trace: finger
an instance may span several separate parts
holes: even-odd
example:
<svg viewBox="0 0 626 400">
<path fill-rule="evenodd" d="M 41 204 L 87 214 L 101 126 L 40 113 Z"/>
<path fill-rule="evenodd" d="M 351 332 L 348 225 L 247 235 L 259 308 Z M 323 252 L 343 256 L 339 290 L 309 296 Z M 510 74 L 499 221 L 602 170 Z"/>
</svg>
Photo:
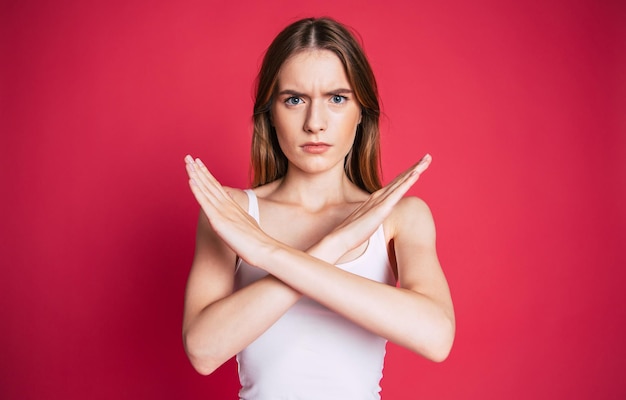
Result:
<svg viewBox="0 0 626 400">
<path fill-rule="evenodd" d="M 404 171 L 400 174 L 391 182 L 379 191 L 378 197 L 380 201 L 385 200 L 390 195 L 400 189 L 403 195 L 417 180 L 419 176 L 427 167 L 430 162 L 431 158 L 428 154 L 421 159 L 421 160 Z"/>
<path fill-rule="evenodd" d="M 186 163 L 186 170 L 188 174 L 191 183 L 193 182 L 199 189 L 204 190 L 206 186 L 206 181 L 202 179 L 201 173 L 199 171 L 192 161 L 191 163 Z"/>
<path fill-rule="evenodd" d="M 194 170 L 198 174 L 197 179 L 200 181 L 201 185 L 199 185 L 203 192 L 216 208 L 223 208 L 227 206 L 235 206 L 236 208 L 240 208 L 229 191 L 231 189 L 223 186 L 211 173 L 201 159 L 197 158 L 193 160 Z"/>
<path fill-rule="evenodd" d="M 206 167 L 199 158 L 194 159 L 191 155 L 187 154 L 184 158 L 186 165 L 188 173 L 192 174 L 195 173 L 199 175 L 206 175 L 211 179 L 215 180 L 210 173 Z"/>
<path fill-rule="evenodd" d="M 189 181 L 189 185 L 193 195 L 198 203 L 204 211 L 207 217 L 213 216 L 216 211 L 217 213 L 217 207 L 209 199 L 203 190 L 192 177 Z"/>
<path fill-rule="evenodd" d="M 408 168 L 395 178 L 386 188 L 393 191 L 409 179 L 413 178 L 417 174 L 421 174 L 427 168 L 433 158 L 427 153 L 422 159 Z"/>
<path fill-rule="evenodd" d="M 207 175 L 209 173 L 205 166 L 205 171 L 203 171 L 201 167 L 190 155 L 185 158 L 187 172 L 189 176 L 189 183 L 193 193 L 197 200 L 201 205 L 206 203 L 208 201 L 215 207 L 219 202 L 219 190 L 217 196 L 215 189 L 211 189 L 218 183 L 213 177 L 213 183 Z"/>
<path fill-rule="evenodd" d="M 389 204 L 394 204 L 398 202 L 418 180 L 420 175 L 428 168 L 432 160 L 432 156 L 426 154 L 420 161 L 409 168 L 402 173 L 393 181 L 385 187 L 377 198 L 379 203 L 385 202 L 389 202 Z"/>
<path fill-rule="evenodd" d="M 216 200 L 222 198 L 227 197 L 226 194 L 221 185 L 204 164 L 199 158 L 196 158 L 192 164 L 192 169 L 195 175 L 194 176 L 201 185 L 207 195 L 213 196 Z"/>
<path fill-rule="evenodd" d="M 432 161 L 432 157 L 430 154 L 426 154 L 417 164 L 415 167 L 415 171 L 420 174 L 424 172 L 429 166 Z"/>
<path fill-rule="evenodd" d="M 216 196 L 214 191 L 210 190 L 211 185 L 215 186 L 220 184 L 212 176 L 206 167 L 202 168 L 204 165 L 201 161 L 198 164 L 189 154 L 185 158 L 186 167 L 189 177 L 189 185 L 193 195 L 211 222 L 213 217 L 219 214 L 223 208 L 220 201 L 220 195 Z M 211 183 L 209 177 L 213 178 Z"/>
<path fill-rule="evenodd" d="M 213 176 L 205 165 L 200 158 L 196 158 L 194 164 L 198 173 L 204 178 L 211 184 L 217 186 L 221 186 L 215 177 Z"/>
<path fill-rule="evenodd" d="M 205 183 L 201 179 L 196 172 L 192 168 L 194 167 L 188 166 L 189 180 L 189 184 L 193 194 L 196 199 L 200 204 L 203 208 L 210 203 L 212 207 L 216 203 L 215 198 L 206 187 Z"/>
<path fill-rule="evenodd" d="M 419 176 L 427 169 L 430 164 L 432 160 L 432 156 L 430 154 L 426 154 L 420 161 L 412 166 L 399 177 L 400 178 L 397 184 L 399 186 L 409 181 L 415 182 Z"/>
<path fill-rule="evenodd" d="M 408 174 L 402 177 L 402 178 L 398 183 L 396 188 L 394 188 L 394 192 L 400 190 L 403 196 L 417 181 L 423 172 L 427 169 L 430 164 L 432 160 L 432 156 L 426 154 L 418 163 L 408 170 Z"/>
</svg>

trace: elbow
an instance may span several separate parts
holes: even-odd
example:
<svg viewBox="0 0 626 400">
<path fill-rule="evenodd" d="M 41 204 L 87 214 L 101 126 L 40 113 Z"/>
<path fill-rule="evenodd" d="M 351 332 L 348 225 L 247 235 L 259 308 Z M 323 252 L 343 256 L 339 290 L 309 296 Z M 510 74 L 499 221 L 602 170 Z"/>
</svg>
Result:
<svg viewBox="0 0 626 400">
<path fill-rule="evenodd" d="M 414 345 L 413 350 L 428 360 L 438 363 L 445 361 L 450 354 L 454 340 L 455 334 L 455 324 L 453 319 L 445 318 L 437 328 L 432 330 L 426 340 L 422 340 L 418 343 Z"/>
<path fill-rule="evenodd" d="M 434 342 L 432 347 L 432 351 L 429 358 L 431 361 L 439 363 L 445 361 L 448 357 L 451 351 L 453 345 L 455 334 L 455 321 L 451 318 L 445 318 L 445 321 L 442 325 L 437 338 Z"/>
<path fill-rule="evenodd" d="M 438 346 L 436 349 L 432 349 L 428 354 L 425 354 L 425 357 L 429 360 L 438 363 L 445 361 L 448 357 L 450 353 L 452 347 L 451 343 L 450 344 Z"/>
<path fill-rule="evenodd" d="M 221 364 L 218 364 L 210 361 L 203 357 L 198 357 L 191 354 L 187 353 L 189 359 L 194 369 L 201 375 L 207 376 L 214 372 Z"/>
<path fill-rule="evenodd" d="M 224 361 L 218 361 L 218 358 L 212 355 L 211 352 L 206 350 L 204 346 L 203 346 L 195 342 L 191 334 L 186 333 L 183 337 L 185 351 L 190 362 L 194 369 L 200 374 L 206 376 L 212 373 L 222 365 Z"/>
</svg>

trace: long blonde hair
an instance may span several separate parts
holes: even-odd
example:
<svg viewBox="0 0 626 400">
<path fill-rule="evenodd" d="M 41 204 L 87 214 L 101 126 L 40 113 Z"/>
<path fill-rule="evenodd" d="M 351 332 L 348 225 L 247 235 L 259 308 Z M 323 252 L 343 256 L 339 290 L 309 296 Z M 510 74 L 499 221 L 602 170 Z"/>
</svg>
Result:
<svg viewBox="0 0 626 400">
<path fill-rule="evenodd" d="M 357 130 L 354 143 L 345 160 L 344 167 L 347 177 L 360 188 L 370 193 L 380 188 L 380 143 L 379 125 L 380 111 L 376 81 L 368 61 L 359 43 L 351 32 L 343 25 L 329 18 L 307 18 L 295 22 L 279 33 L 267 50 L 257 78 L 253 119 L 254 125 L 251 154 L 252 187 L 256 187 L 283 177 L 287 170 L 287 159 L 280 148 L 275 131 L 270 119 L 270 110 L 276 89 L 279 71 L 284 62 L 293 55 L 301 51 L 311 49 L 321 49 L 331 51 L 338 56 L 343 65 L 349 82 L 362 109 L 362 118 Z"/>
</svg>

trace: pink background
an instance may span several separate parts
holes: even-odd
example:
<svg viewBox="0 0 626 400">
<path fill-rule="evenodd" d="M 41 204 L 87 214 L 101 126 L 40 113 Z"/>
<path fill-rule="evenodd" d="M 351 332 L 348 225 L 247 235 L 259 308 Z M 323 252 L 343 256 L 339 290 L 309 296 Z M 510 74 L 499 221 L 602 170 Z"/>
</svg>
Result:
<svg viewBox="0 0 626 400">
<path fill-rule="evenodd" d="M 383 383 L 385 399 L 614 399 L 626 397 L 625 363 L 626 203 L 626 6 L 620 1 L 524 1 L 362 2 L 253 2 L 69 1 L 5 1 L 0 5 L 1 111 L 0 167 L 2 194 L 0 304 L 0 396 L 4 399 L 103 399 L 236 398 L 236 365 L 231 361 L 209 377 L 198 376 L 186 359 L 181 342 L 183 291 L 192 256 L 197 209 L 187 186 L 182 156 L 189 152 L 202 157 L 225 185 L 247 186 L 253 81 L 265 48 L 282 27 L 300 17 L 329 15 L 359 30 L 379 82 L 385 116 L 382 125 L 385 182 L 428 151 L 435 157 L 432 166 L 412 192 L 430 203 L 438 228 L 440 257 L 450 283 L 457 311 L 457 338 L 449 360 L 439 365 L 390 344 Z"/>
</svg>

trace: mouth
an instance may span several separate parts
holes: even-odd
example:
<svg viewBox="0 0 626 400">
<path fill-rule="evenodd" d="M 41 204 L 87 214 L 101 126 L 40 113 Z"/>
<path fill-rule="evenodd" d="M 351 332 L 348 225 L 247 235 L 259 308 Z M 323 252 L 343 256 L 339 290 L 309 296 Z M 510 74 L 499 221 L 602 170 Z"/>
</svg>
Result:
<svg viewBox="0 0 626 400">
<path fill-rule="evenodd" d="M 304 152 L 305 152 L 313 154 L 320 154 L 326 152 L 331 146 L 332 145 L 322 142 L 308 142 L 301 146 Z"/>
</svg>

